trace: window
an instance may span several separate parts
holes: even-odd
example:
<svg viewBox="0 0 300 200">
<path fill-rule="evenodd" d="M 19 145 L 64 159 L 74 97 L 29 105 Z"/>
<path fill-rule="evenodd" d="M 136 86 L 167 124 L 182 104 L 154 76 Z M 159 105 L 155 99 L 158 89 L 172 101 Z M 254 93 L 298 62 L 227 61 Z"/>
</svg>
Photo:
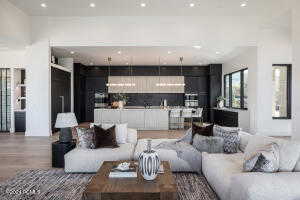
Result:
<svg viewBox="0 0 300 200">
<path fill-rule="evenodd" d="M 273 75 L 272 73 L 273 81 L 273 91 L 272 110 L 272 115 L 273 119 L 291 119 L 291 65 L 283 64 L 275 64 L 277 65 L 273 65 Z"/>
<path fill-rule="evenodd" d="M 243 69 L 229 74 L 224 75 L 224 95 L 226 100 L 225 101 L 225 107 L 239 109 L 247 109 L 248 107 L 248 84 L 247 86 L 248 78 L 248 69 Z"/>
</svg>

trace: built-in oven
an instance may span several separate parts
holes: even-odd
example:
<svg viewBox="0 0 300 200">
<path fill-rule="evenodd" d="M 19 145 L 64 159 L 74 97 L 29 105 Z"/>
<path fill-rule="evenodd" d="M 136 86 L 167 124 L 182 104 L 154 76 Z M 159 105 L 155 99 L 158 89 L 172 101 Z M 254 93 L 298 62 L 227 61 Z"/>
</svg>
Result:
<svg viewBox="0 0 300 200">
<path fill-rule="evenodd" d="M 108 94 L 106 93 L 99 92 L 95 92 L 95 97 L 94 95 L 95 100 L 94 105 L 95 108 L 107 108 L 108 106 L 109 99 L 108 98 Z"/>
<path fill-rule="evenodd" d="M 185 94 L 185 107 L 198 107 L 199 103 L 198 105 L 198 94 L 196 93 L 189 93 Z"/>
</svg>

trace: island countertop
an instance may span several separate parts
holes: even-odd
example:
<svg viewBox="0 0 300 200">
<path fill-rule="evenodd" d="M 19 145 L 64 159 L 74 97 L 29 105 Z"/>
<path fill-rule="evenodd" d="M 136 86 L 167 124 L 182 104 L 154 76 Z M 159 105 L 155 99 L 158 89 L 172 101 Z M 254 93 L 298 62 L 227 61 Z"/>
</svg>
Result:
<svg viewBox="0 0 300 200">
<path fill-rule="evenodd" d="M 134 128 L 140 130 L 169 130 L 169 110 L 158 107 L 147 108 L 141 107 L 126 107 L 123 109 L 108 109 L 104 108 L 104 109 L 98 108 L 100 109 L 94 109 L 94 122 L 99 124 L 108 123 L 114 124 L 121 123 L 127 123 L 129 128 Z"/>
</svg>

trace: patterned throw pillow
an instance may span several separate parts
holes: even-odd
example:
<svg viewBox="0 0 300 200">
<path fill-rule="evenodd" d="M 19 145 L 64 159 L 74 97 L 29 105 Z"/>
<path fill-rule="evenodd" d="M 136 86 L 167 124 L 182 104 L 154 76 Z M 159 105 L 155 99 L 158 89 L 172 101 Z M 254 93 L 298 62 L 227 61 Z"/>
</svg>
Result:
<svg viewBox="0 0 300 200">
<path fill-rule="evenodd" d="M 93 149 L 95 148 L 94 139 L 94 130 L 90 128 L 88 128 L 76 127 L 77 135 L 78 135 L 77 146 L 79 148 L 89 149 Z"/>
<path fill-rule="evenodd" d="M 199 135 L 195 135 L 193 139 L 193 145 L 199 152 L 216 153 L 223 153 L 224 151 L 224 147 L 223 149 L 224 143 L 224 142 L 223 138 L 219 137 L 210 137 Z"/>
<path fill-rule="evenodd" d="M 260 149 L 259 149 L 251 155 L 248 156 L 250 157 L 245 157 L 244 165 L 243 166 L 243 171 L 248 172 L 263 172 L 270 173 L 277 172 L 279 169 L 279 145 L 275 143 L 271 143 L 271 144 L 266 145 Z"/>
<path fill-rule="evenodd" d="M 215 136 L 220 137 L 224 139 L 224 152 L 227 153 L 237 153 L 239 148 L 240 140 L 239 133 L 238 135 L 239 130 L 238 128 L 234 129 L 223 128 L 223 127 L 215 125 L 213 129 L 213 132 Z"/>
</svg>

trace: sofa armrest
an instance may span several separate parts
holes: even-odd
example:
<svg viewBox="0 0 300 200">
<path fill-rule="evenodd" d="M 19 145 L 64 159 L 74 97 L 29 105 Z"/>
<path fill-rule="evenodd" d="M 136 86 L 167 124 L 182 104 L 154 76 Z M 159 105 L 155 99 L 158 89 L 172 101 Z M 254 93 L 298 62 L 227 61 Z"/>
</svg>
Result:
<svg viewBox="0 0 300 200">
<path fill-rule="evenodd" d="M 137 142 L 137 130 L 135 129 L 128 128 L 128 131 L 127 142 L 132 144 L 136 144 Z"/>
</svg>

